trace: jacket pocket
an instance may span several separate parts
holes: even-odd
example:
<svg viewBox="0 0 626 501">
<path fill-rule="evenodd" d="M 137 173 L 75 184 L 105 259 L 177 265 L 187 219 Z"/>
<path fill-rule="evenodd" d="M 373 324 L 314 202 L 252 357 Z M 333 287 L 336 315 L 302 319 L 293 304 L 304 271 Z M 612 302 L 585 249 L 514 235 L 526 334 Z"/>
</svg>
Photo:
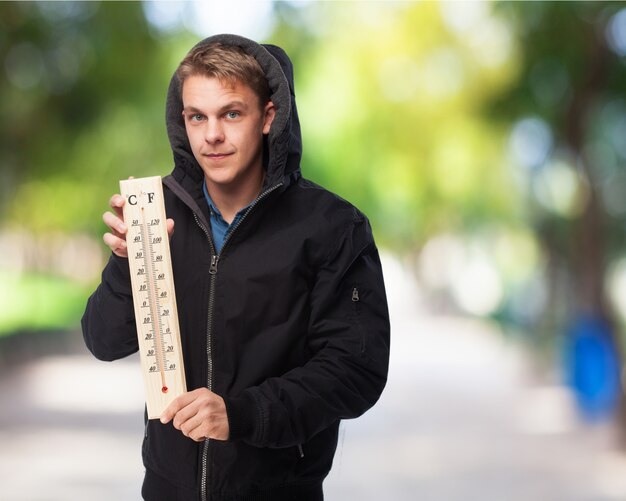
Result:
<svg viewBox="0 0 626 501">
<path fill-rule="evenodd" d="M 354 324 L 354 328 L 359 334 L 360 349 L 359 353 L 362 357 L 366 355 L 366 337 L 364 334 L 361 315 L 362 304 L 361 306 L 362 293 L 361 290 L 357 284 L 353 284 L 351 292 L 352 312 L 352 316 Z"/>
</svg>

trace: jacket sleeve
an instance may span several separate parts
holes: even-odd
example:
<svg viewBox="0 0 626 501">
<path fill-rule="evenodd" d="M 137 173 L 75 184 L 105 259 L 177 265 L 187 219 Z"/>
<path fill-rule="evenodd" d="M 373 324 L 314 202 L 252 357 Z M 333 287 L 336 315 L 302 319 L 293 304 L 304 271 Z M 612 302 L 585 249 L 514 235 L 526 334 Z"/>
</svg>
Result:
<svg viewBox="0 0 626 501">
<path fill-rule="evenodd" d="M 138 342 L 136 333 L 134 309 L 132 298 L 129 267 L 127 259 L 112 254 L 102 274 L 101 283 L 88 300 L 85 312 L 81 321 L 83 336 L 87 347 L 95 357 L 101 360 L 110 361 L 122 358 L 138 351 Z"/>
<path fill-rule="evenodd" d="M 238 396 L 225 398 L 230 428 L 230 440 L 241 439 L 250 444 L 261 447 L 286 447 L 305 443 L 316 434 L 341 419 L 358 417 L 377 401 L 386 383 L 389 357 L 390 331 L 388 311 L 380 261 L 367 218 L 355 210 L 353 219 L 320 268 L 310 296 L 310 315 L 308 342 L 312 355 L 306 364 L 292 370 L 280 377 L 268 379 L 258 386 L 248 388 Z"/>
</svg>

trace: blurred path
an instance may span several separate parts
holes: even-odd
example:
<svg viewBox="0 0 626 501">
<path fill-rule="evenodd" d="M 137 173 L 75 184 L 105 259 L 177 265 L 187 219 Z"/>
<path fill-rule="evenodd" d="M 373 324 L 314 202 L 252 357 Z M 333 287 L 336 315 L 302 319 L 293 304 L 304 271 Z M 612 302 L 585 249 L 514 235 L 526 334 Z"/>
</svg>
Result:
<svg viewBox="0 0 626 501">
<path fill-rule="evenodd" d="M 0 390 L 2 410 L 0 414 L 0 499 L 8 501 L 127 501 L 141 499 L 139 495 L 143 470 L 140 453 L 143 433 L 142 386 L 138 359 L 121 361 L 114 365 L 100 362 L 85 354 L 41 358 L 2 375 Z"/>
<path fill-rule="evenodd" d="M 338 452 L 335 466 L 326 484 L 329 501 L 359 500 L 426 501 L 603 501 L 626 499 L 626 454 L 618 446 L 619 436 L 616 428 L 609 423 L 587 426 L 578 419 L 572 396 L 557 381 L 557 370 L 551 375 L 538 371 L 538 365 L 523 348 L 506 341 L 496 327 L 484 321 L 461 318 L 430 317 L 419 312 L 420 293 L 397 262 L 385 258 L 384 267 L 392 320 L 392 353 L 388 385 L 377 406 L 361 418 L 343 424 L 343 446 Z"/>
<path fill-rule="evenodd" d="M 564 388 L 538 380 L 519 348 L 508 346 L 484 324 L 452 319 L 417 319 L 397 325 L 389 384 L 378 405 L 360 419 L 343 423 L 343 446 L 337 455 L 336 464 L 327 483 L 329 501 L 359 500 L 428 501 L 602 501 L 626 500 L 626 455 L 618 449 L 618 431 L 608 423 L 590 427 L 579 421 L 570 395 Z"/>
<path fill-rule="evenodd" d="M 415 311 L 419 295 L 393 261 L 384 263 L 393 317 L 392 362 L 388 386 L 379 403 L 361 418 L 344 423 L 333 471 L 326 484 L 327 501 L 373 500 L 410 501 L 603 501 L 626 499 L 626 455 L 618 449 L 616 430 L 608 424 L 587 427 L 577 419 L 569 393 L 537 372 L 523 349 L 506 343 L 492 325 L 476 320 L 428 317 Z M 0 374 L 0 499 L 10 501 L 138 500 L 142 474 L 140 447 L 143 431 L 143 391 L 137 358 L 107 364 L 94 360 L 81 347 L 76 354 L 43 357 Z"/>
</svg>

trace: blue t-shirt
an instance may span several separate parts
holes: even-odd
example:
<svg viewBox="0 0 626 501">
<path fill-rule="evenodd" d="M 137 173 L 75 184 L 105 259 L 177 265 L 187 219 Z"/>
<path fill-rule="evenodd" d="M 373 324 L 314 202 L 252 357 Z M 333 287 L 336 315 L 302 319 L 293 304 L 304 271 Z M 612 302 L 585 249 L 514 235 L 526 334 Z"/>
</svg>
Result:
<svg viewBox="0 0 626 501">
<path fill-rule="evenodd" d="M 224 220 L 220 212 L 210 197 L 205 183 L 203 183 L 203 189 L 204 195 L 209 207 L 211 231 L 217 254 L 220 252 L 225 240 L 228 235 L 241 219 L 251 204 L 245 207 L 238 212 L 233 219 L 230 225 Z"/>
</svg>

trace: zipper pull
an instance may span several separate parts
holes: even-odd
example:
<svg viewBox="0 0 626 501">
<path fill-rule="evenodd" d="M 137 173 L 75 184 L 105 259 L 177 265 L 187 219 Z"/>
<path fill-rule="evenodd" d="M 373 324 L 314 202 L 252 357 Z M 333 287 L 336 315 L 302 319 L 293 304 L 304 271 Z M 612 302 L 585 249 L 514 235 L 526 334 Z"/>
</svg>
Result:
<svg viewBox="0 0 626 501">
<path fill-rule="evenodd" d="M 352 292 L 352 301 L 354 302 L 358 302 L 360 298 L 359 297 L 359 293 L 358 288 L 355 287 Z"/>
<path fill-rule="evenodd" d="M 209 273 L 213 275 L 217 273 L 217 266 L 219 257 L 217 255 L 213 255 L 211 258 L 211 262 L 209 270 Z"/>
</svg>

